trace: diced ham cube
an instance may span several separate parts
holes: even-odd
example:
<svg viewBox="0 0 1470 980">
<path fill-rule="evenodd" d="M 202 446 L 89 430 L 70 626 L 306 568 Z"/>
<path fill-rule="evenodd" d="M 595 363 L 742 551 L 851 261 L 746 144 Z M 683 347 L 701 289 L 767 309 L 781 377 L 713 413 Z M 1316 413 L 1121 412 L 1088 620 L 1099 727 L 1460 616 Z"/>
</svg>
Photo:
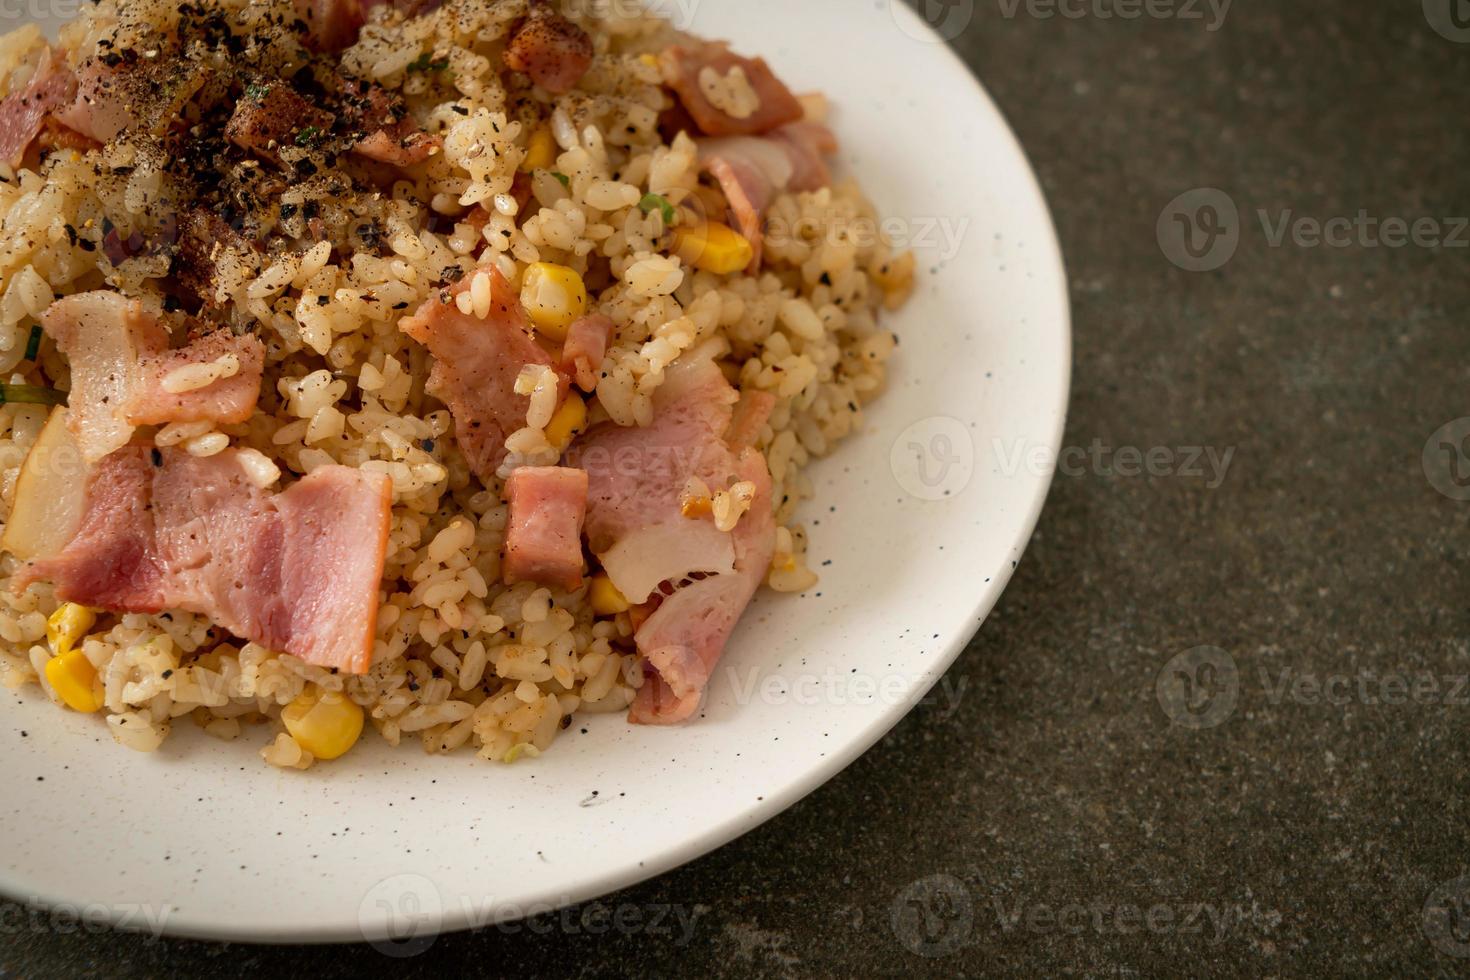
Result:
<svg viewBox="0 0 1470 980">
<path fill-rule="evenodd" d="M 525 313 L 509 283 L 493 265 L 464 277 L 454 288 L 432 296 L 414 315 L 399 322 L 402 331 L 428 347 L 435 359 L 425 389 L 447 405 L 454 419 L 456 436 L 472 470 L 486 483 L 492 481 L 506 456 L 505 437 L 524 426 L 531 399 L 514 391 L 517 377 L 526 365 L 555 366 L 552 356 L 533 338 Z M 490 278 L 491 303 L 485 319 L 460 310 L 457 299 L 472 287 L 479 274 Z M 561 377 L 559 397 L 564 396 L 569 384 Z"/>
<path fill-rule="evenodd" d="M 578 319 L 569 326 L 561 357 L 561 369 L 573 378 L 578 387 L 589 393 L 595 390 L 605 355 L 613 334 L 615 325 L 611 319 L 601 314 L 592 314 Z"/>
<path fill-rule="evenodd" d="M 593 41 L 584 30 L 557 12 L 543 0 L 536 0 L 532 5 L 528 17 L 513 29 L 503 56 L 507 67 L 527 74 L 539 86 L 554 94 L 564 94 L 573 88 L 590 67 L 594 53 Z"/>
<path fill-rule="evenodd" d="M 224 130 L 226 139 L 259 158 L 280 163 L 280 148 L 294 144 L 309 145 L 330 128 L 333 121 L 332 115 L 312 104 L 284 82 L 276 81 L 248 88 L 246 95 L 238 103 Z"/>
<path fill-rule="evenodd" d="M 581 537 L 587 502 L 588 474 L 583 470 L 560 467 L 520 467 L 513 471 L 506 484 L 509 515 L 502 571 L 507 584 L 529 581 L 568 592 L 582 585 L 583 561 Z"/>
<path fill-rule="evenodd" d="M 724 43 L 710 42 L 697 47 L 673 46 L 665 51 L 660 60 L 665 82 L 675 93 L 702 133 L 709 136 L 757 135 L 798 120 L 804 115 L 801 104 L 761 58 L 745 58 L 735 54 Z M 704 90 L 700 77 L 707 70 L 724 80 L 738 67 L 760 102 L 747 116 L 737 118 L 714 104 Z"/>
</svg>

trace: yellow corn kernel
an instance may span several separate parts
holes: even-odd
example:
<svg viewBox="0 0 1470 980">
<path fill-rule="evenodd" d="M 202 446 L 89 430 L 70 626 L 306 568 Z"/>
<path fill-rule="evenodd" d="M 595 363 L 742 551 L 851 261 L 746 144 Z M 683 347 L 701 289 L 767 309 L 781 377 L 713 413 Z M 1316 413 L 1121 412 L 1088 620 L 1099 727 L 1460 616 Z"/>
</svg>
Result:
<svg viewBox="0 0 1470 980">
<path fill-rule="evenodd" d="M 88 631 L 95 625 L 97 617 L 95 611 L 79 604 L 67 602 L 61 605 L 47 620 L 47 637 L 54 656 L 58 657 L 67 654 Z"/>
<path fill-rule="evenodd" d="M 905 301 L 914 287 L 916 259 L 912 252 L 906 252 L 897 256 L 893 256 L 878 264 L 870 272 L 871 278 L 885 294 L 885 306 L 890 310 L 895 309 Z"/>
<path fill-rule="evenodd" d="M 560 451 L 564 451 L 576 435 L 585 427 L 587 416 L 586 404 L 579 396 L 570 392 L 543 431 L 549 444 Z"/>
<path fill-rule="evenodd" d="M 282 710 L 282 719 L 287 730 L 299 745 L 318 759 L 329 760 L 338 758 L 349 750 L 360 737 L 364 723 L 363 709 L 341 692 L 325 691 L 315 684 L 311 686 Z"/>
<path fill-rule="evenodd" d="M 586 288 L 580 274 L 568 267 L 549 263 L 534 263 L 529 266 L 524 274 L 521 301 L 528 315 L 540 333 L 555 341 L 564 341 L 569 325 L 585 314 L 588 303 Z"/>
<path fill-rule="evenodd" d="M 557 147 L 549 126 L 543 124 L 536 127 L 530 134 L 527 153 L 521 165 L 520 170 L 527 173 L 537 170 L 549 169 L 555 164 L 557 157 Z"/>
<path fill-rule="evenodd" d="M 713 500 L 707 484 L 698 477 L 689 477 L 679 495 L 680 512 L 683 517 L 694 519 L 709 516 L 713 513 Z"/>
<path fill-rule="evenodd" d="M 518 743 L 510 748 L 506 753 L 502 761 L 507 764 L 512 764 L 517 761 L 520 757 L 533 758 L 539 757 L 540 752 L 535 746 L 530 743 Z"/>
<path fill-rule="evenodd" d="M 745 269 L 753 259 L 753 248 L 748 240 L 725 224 L 711 221 L 687 227 L 681 226 L 675 229 L 675 253 L 687 264 L 718 275 L 728 275 Z"/>
<path fill-rule="evenodd" d="M 72 650 L 48 661 L 45 666 L 46 679 L 63 703 L 74 710 L 84 713 L 96 712 L 102 707 L 103 695 L 97 672 L 87 657 L 79 650 Z"/>
<path fill-rule="evenodd" d="M 630 604 L 605 573 L 599 573 L 592 578 L 589 593 L 589 598 L 595 613 L 605 616 L 610 616 L 629 610 Z"/>
</svg>

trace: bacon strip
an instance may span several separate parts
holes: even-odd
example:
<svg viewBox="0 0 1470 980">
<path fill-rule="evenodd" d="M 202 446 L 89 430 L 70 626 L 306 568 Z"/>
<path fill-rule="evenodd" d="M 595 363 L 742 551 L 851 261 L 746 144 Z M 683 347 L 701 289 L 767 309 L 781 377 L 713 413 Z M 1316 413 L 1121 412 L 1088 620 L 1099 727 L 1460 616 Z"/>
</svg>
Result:
<svg viewBox="0 0 1470 980">
<path fill-rule="evenodd" d="M 129 442 L 135 425 L 211 421 L 228 424 L 242 422 L 251 416 L 259 396 L 264 360 L 264 346 L 256 337 L 220 331 L 208 333 L 180 349 L 168 350 L 169 336 L 162 323 L 136 301 L 106 290 L 75 294 L 56 301 L 41 318 L 44 331 L 52 337 L 71 365 L 71 393 L 68 426 L 76 435 L 84 458 L 94 462 Z M 238 360 L 237 374 L 186 392 L 167 392 L 163 380 L 178 367 L 209 364 L 228 353 Z"/>
<path fill-rule="evenodd" d="M 385 475 L 339 466 L 321 467 L 280 493 L 270 494 L 251 484 L 235 450 L 200 459 L 179 450 L 130 445 L 102 459 L 89 480 L 82 528 L 59 554 L 30 563 L 18 574 L 18 589 L 38 580 L 51 581 L 61 599 L 120 612 L 156 613 L 175 608 L 204 615 L 238 636 L 324 667 L 365 674 L 372 662 L 380 586 L 390 524 L 391 482 Z"/>
</svg>

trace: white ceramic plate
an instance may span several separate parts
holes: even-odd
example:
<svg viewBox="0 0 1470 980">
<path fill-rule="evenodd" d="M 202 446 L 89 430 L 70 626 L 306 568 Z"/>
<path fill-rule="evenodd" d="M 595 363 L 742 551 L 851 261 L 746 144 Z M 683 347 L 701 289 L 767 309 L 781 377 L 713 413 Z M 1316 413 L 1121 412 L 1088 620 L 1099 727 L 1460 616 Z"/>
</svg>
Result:
<svg viewBox="0 0 1470 980">
<path fill-rule="evenodd" d="M 470 756 L 428 757 L 410 743 L 394 752 L 372 735 L 350 756 L 302 775 L 268 768 L 256 754 L 265 732 L 224 745 L 182 726 L 160 752 L 146 757 L 115 746 L 98 719 L 55 710 L 34 689 L 5 695 L 0 715 L 0 775 L 7 838 L 0 889 L 12 898 L 79 909 L 127 927 L 200 937 L 261 941 L 388 940 L 485 924 L 591 899 L 686 863 L 758 825 L 824 783 L 888 731 L 939 679 L 995 604 L 1039 517 L 1062 429 L 1069 383 L 1070 337 L 1065 275 L 1046 206 L 1023 153 L 994 105 L 928 27 L 900 2 L 663 0 L 687 28 L 765 56 L 796 90 L 822 89 L 831 97 L 845 165 L 920 255 L 918 295 L 891 323 L 901 337 L 889 391 L 869 414 L 868 428 L 813 471 L 819 497 L 805 511 L 821 585 L 804 597 L 761 596 L 737 631 L 701 718 L 678 729 L 628 727 L 620 716 L 578 721 L 541 760 L 509 766 L 484 764 Z"/>
</svg>

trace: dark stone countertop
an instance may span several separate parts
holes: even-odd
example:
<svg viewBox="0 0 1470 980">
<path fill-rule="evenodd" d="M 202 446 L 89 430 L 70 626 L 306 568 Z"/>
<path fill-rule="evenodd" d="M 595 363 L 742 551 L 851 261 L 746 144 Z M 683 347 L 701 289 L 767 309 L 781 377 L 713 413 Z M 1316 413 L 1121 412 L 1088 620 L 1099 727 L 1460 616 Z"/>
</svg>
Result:
<svg viewBox="0 0 1470 980">
<path fill-rule="evenodd" d="M 1469 871 L 1470 609 L 1457 539 L 1470 525 L 1448 453 L 1434 441 L 1428 475 L 1421 456 L 1433 432 L 1470 412 L 1469 235 L 1452 217 L 1470 215 L 1470 132 L 1463 120 L 1470 47 L 1437 34 L 1417 0 L 1240 0 L 1214 32 L 1208 2 L 1155 0 L 1140 9 L 1200 11 L 1205 19 L 1102 17 L 1130 0 L 1061 0 L 1084 16 L 1041 18 L 1044 0 L 981 0 L 956 44 L 1013 122 L 1040 175 L 1056 216 L 1071 275 L 1077 354 L 1068 446 L 1235 450 L 1223 483 L 1178 472 L 1128 478 L 1093 462 L 1058 477 L 1035 540 L 989 623 L 951 670 L 969 692 L 951 715 L 942 703 L 921 707 L 849 770 L 771 823 L 687 867 L 606 900 L 646 910 L 669 904 L 698 913 L 691 938 L 633 930 L 590 936 L 577 913 L 530 928 L 441 937 L 421 956 L 395 961 L 368 947 L 283 950 L 8 927 L 0 941 L 0 976 L 306 973 L 329 980 L 381 969 L 418 977 L 458 971 L 527 976 L 819 974 L 1207 975 L 1450 974 L 1470 969 L 1470 889 L 1453 883 Z M 1155 226 L 1171 199 L 1199 186 L 1223 189 L 1239 211 L 1235 255 L 1215 271 L 1185 272 L 1166 259 Z M 1294 218 L 1430 219 L 1461 247 L 1396 246 L 1362 224 L 1333 246 L 1273 233 L 1286 210 Z M 1162 685 L 1192 698 L 1172 724 L 1156 691 Z"/>
</svg>

